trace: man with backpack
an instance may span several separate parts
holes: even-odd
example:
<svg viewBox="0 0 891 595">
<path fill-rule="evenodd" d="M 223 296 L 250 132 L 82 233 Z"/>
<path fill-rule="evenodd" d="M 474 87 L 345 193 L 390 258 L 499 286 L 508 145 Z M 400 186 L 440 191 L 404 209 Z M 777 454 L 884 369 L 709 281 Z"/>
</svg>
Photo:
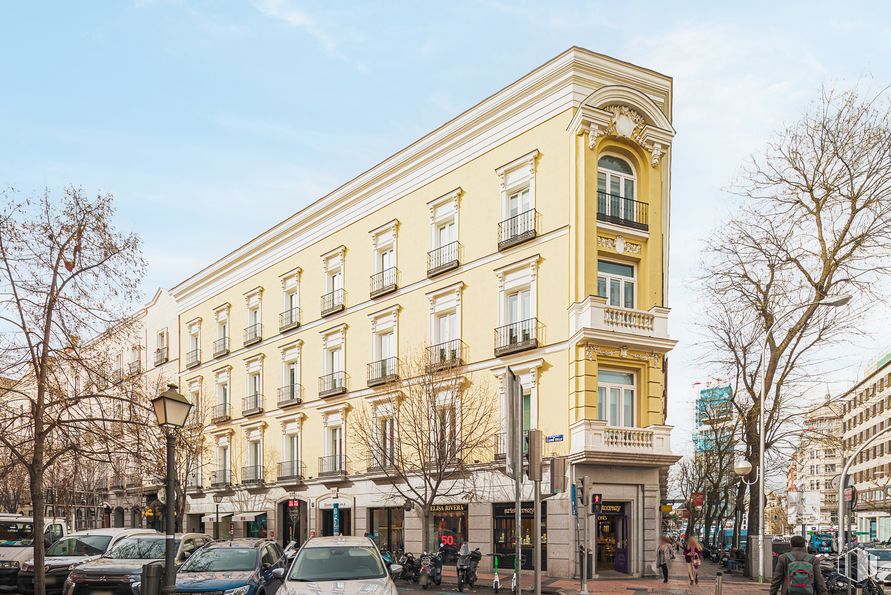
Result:
<svg viewBox="0 0 891 595">
<path fill-rule="evenodd" d="M 775 565 L 773 578 L 771 582 L 770 595 L 776 595 L 780 593 L 784 595 L 827 595 L 827 590 L 825 582 L 819 567 L 819 563 L 814 556 L 807 553 L 805 538 L 797 534 L 790 539 L 791 551 L 780 556 Z"/>
</svg>

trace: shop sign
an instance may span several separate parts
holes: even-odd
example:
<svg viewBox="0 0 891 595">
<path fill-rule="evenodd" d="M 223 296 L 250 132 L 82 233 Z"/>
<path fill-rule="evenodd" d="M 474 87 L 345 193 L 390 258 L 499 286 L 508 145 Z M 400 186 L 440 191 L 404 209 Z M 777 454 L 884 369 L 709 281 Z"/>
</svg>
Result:
<svg viewBox="0 0 891 595">
<path fill-rule="evenodd" d="M 300 501 L 295 499 L 289 499 L 287 502 L 287 506 L 290 508 L 295 508 L 299 507 L 300 503 Z"/>
<path fill-rule="evenodd" d="M 674 507 L 670 504 L 660 505 L 660 512 L 663 513 L 671 513 Z"/>
<path fill-rule="evenodd" d="M 430 510 L 431 513 L 456 512 L 467 512 L 467 504 L 443 504 L 441 505 L 431 505 Z"/>
<path fill-rule="evenodd" d="M 691 504 L 695 507 L 703 507 L 705 500 L 705 494 L 701 492 L 694 492 L 691 496 Z"/>
<path fill-rule="evenodd" d="M 514 518 L 515 516 L 516 508 L 515 503 L 493 503 L 493 517 L 505 517 Z M 527 518 L 534 518 L 534 506 L 532 502 L 523 502 L 521 506 L 521 516 Z M 542 507 L 544 508 L 544 503 L 542 503 Z"/>
<path fill-rule="evenodd" d="M 340 526 L 339 503 L 334 501 L 333 506 L 333 516 L 332 514 L 333 522 L 333 527 L 332 527 L 334 535 L 340 535 Z"/>
<path fill-rule="evenodd" d="M 600 515 L 614 515 L 623 516 L 625 513 L 625 503 L 615 502 L 603 502 L 601 505 Z"/>
</svg>

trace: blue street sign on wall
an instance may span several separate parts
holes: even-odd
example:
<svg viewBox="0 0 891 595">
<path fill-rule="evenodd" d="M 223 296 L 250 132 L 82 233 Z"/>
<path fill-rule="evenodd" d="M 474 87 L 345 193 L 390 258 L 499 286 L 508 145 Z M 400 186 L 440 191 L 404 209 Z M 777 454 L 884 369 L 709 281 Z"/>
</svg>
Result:
<svg viewBox="0 0 891 595">
<path fill-rule="evenodd" d="M 548 443 L 561 442 L 563 441 L 563 435 L 561 434 L 557 434 L 555 435 L 550 435 L 546 436 L 546 442 Z"/>
<path fill-rule="evenodd" d="M 340 529 L 339 506 L 339 502 L 334 502 L 332 507 L 333 509 L 333 534 L 336 536 L 340 535 Z"/>
</svg>

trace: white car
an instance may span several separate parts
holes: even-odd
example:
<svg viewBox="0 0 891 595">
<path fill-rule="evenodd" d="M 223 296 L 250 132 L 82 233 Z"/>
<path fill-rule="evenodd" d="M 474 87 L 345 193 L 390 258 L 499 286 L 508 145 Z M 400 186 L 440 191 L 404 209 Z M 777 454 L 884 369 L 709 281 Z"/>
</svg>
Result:
<svg viewBox="0 0 891 595">
<path fill-rule="evenodd" d="M 309 540 L 301 547 L 288 571 L 279 568 L 273 572 L 283 579 L 282 591 L 290 595 L 322 595 L 336 593 L 340 595 L 397 595 L 397 589 L 374 542 L 367 537 L 318 537 Z M 397 573 L 402 569 L 395 565 L 389 571 Z"/>
</svg>

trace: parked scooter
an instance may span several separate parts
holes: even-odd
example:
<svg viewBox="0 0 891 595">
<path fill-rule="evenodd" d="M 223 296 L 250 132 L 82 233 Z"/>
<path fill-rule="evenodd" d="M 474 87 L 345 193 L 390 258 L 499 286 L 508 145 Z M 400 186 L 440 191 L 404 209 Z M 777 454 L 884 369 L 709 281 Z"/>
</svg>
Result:
<svg viewBox="0 0 891 595">
<path fill-rule="evenodd" d="M 399 559 L 399 564 L 402 568 L 398 578 L 408 581 L 417 583 L 419 578 L 419 565 L 412 553 L 404 553 Z"/>
<path fill-rule="evenodd" d="M 465 542 L 460 549 L 457 560 L 457 574 L 458 590 L 462 592 L 465 584 L 472 588 L 477 580 L 477 568 L 482 556 L 478 547 L 471 551 L 467 542 Z"/>
<path fill-rule="evenodd" d="M 442 570 L 444 554 L 444 545 L 441 544 L 438 554 L 433 555 L 426 552 L 420 557 L 420 562 L 419 577 L 418 581 L 421 587 L 426 590 L 430 584 L 440 585 L 442 581 Z"/>
</svg>

